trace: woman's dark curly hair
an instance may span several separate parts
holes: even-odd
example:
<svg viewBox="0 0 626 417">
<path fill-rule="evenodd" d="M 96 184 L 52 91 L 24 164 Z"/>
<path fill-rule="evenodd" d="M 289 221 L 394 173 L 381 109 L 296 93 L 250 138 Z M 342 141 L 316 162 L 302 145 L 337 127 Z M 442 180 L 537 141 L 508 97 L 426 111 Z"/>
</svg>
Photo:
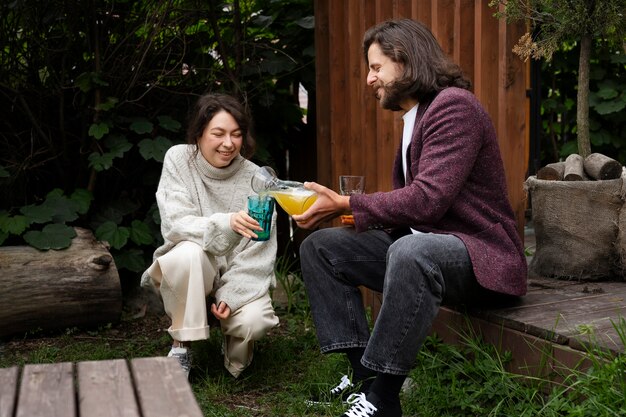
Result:
<svg viewBox="0 0 626 417">
<path fill-rule="evenodd" d="M 197 101 L 190 115 L 186 136 L 187 142 L 196 146 L 196 154 L 198 151 L 198 143 L 206 127 L 215 115 L 221 111 L 226 111 L 234 118 L 242 132 L 243 142 L 240 153 L 244 158 L 248 159 L 254 154 L 255 148 L 255 142 L 252 135 L 252 118 L 241 103 L 235 98 L 227 94 L 215 93 L 208 93 L 201 96 Z"/>
</svg>

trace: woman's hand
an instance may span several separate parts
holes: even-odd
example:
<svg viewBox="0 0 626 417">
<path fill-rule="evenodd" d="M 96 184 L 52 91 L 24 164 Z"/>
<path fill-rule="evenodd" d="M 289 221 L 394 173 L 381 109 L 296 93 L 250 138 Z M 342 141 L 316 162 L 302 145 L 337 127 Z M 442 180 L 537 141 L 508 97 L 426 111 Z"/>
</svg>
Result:
<svg viewBox="0 0 626 417">
<path fill-rule="evenodd" d="M 241 235 L 249 239 L 256 238 L 258 237 L 254 231 L 263 231 L 258 222 L 250 216 L 243 210 L 232 214 L 230 218 L 230 226 L 232 230 Z"/>
<path fill-rule="evenodd" d="M 211 311 L 214 316 L 218 319 L 220 320 L 224 320 L 228 318 L 229 317 L 231 313 L 231 309 L 230 308 L 227 304 L 222 301 L 217 305 L 213 302 L 211 306 Z"/>
<path fill-rule="evenodd" d="M 317 199 L 307 211 L 300 215 L 293 215 L 292 217 L 299 227 L 305 229 L 314 229 L 321 223 L 350 211 L 349 196 L 342 196 L 330 189 L 314 182 L 305 182 L 303 187 L 315 191 L 318 195 Z"/>
</svg>

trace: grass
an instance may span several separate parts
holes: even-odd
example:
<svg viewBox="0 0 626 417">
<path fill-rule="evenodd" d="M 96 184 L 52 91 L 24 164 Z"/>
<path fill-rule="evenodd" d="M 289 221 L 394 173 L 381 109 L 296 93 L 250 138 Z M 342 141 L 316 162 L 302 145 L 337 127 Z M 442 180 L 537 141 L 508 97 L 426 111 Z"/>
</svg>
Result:
<svg viewBox="0 0 626 417">
<path fill-rule="evenodd" d="M 506 370 L 512 356 L 507 352 L 500 352 L 471 334 L 463 336 L 463 343 L 458 346 L 444 344 L 435 336 L 429 337 L 417 358 L 415 367 L 410 376 L 412 383 L 402 397 L 404 416 L 468 417 L 473 416 L 542 416 L 603 417 L 626 416 L 626 355 L 610 356 L 589 346 L 590 368 L 569 370 L 559 382 L 514 374 Z M 256 345 L 254 363 L 237 380 L 233 379 L 222 366 L 221 333 L 214 329 L 209 340 L 194 343 L 192 347 L 195 359 L 190 381 L 204 415 L 226 417 L 262 416 L 339 416 L 344 411 L 340 403 L 327 408 L 309 408 L 304 402 L 315 390 L 328 390 L 348 369 L 348 362 L 340 355 L 320 355 L 302 283 L 290 272 L 290 292 L 284 305 L 276 308 L 282 324 Z M 31 334 L 4 342 L 0 347 L 0 367 L 29 363 L 42 363 L 156 356 L 164 355 L 169 349 L 170 339 L 166 331 L 167 317 L 146 314 L 143 318 L 128 318 L 118 324 L 88 331 L 71 329 L 55 334 Z M 626 323 L 623 319 L 614 324 L 621 338 L 626 338 Z"/>
</svg>

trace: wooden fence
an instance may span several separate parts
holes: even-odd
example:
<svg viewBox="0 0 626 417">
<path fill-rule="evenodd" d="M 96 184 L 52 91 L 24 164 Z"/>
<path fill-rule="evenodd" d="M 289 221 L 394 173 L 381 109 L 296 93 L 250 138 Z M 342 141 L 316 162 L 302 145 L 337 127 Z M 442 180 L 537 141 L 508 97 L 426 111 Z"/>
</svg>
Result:
<svg viewBox="0 0 626 417">
<path fill-rule="evenodd" d="M 421 21 L 431 29 L 443 48 L 462 68 L 472 81 L 474 92 L 491 116 L 496 127 L 507 177 L 509 196 L 518 220 L 520 234 L 523 238 L 524 216 L 526 205 L 523 183 L 527 174 L 529 145 L 528 132 L 529 101 L 527 97 L 528 66 L 510 51 L 525 30 L 524 24 L 510 25 L 494 17 L 494 9 L 488 7 L 488 0 L 347 0 L 343 1 L 315 0 L 315 19 L 317 118 L 317 181 L 338 190 L 338 176 L 342 174 L 366 175 L 366 192 L 391 190 L 391 172 L 395 152 L 401 140 L 402 128 L 401 114 L 380 109 L 371 89 L 366 84 L 367 70 L 362 51 L 362 37 L 367 28 L 386 19 L 406 17 Z"/>
</svg>

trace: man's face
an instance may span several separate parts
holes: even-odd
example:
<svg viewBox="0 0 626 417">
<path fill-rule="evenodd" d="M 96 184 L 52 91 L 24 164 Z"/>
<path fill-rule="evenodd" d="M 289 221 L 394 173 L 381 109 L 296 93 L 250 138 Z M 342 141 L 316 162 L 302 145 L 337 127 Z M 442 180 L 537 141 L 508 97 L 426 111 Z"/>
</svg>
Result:
<svg viewBox="0 0 626 417">
<path fill-rule="evenodd" d="M 391 60 L 388 56 L 384 55 L 380 47 L 377 43 L 372 43 L 368 50 L 368 58 L 369 70 L 367 78 L 367 84 L 373 88 L 377 99 L 380 100 L 381 107 L 390 110 L 398 110 L 402 108 L 401 103 L 402 98 L 388 89 L 402 74 L 402 65 Z"/>
</svg>

